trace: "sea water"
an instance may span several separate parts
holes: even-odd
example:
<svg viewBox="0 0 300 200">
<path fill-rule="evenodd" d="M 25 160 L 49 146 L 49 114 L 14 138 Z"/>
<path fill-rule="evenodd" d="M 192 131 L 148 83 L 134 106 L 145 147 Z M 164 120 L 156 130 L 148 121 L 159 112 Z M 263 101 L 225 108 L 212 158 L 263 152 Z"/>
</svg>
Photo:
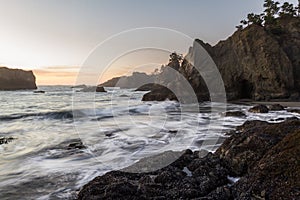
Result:
<svg viewBox="0 0 300 200">
<path fill-rule="evenodd" d="M 242 124 L 247 120 L 262 120 L 274 123 L 282 121 L 272 121 L 277 118 L 300 117 L 300 115 L 282 111 L 272 112 L 265 114 L 256 114 L 247 112 L 250 106 L 219 103 L 213 103 L 205 102 L 198 105 L 191 105 L 189 109 L 182 109 L 182 105 L 174 101 L 154 102 L 141 102 L 142 97 L 145 92 L 137 92 L 132 89 L 107 88 L 107 93 L 80 92 L 68 86 L 46 86 L 38 88 L 46 93 L 34 93 L 30 91 L 0 91 L 0 137 L 14 137 L 12 141 L 7 144 L 0 145 L 0 199 L 74 199 L 82 186 L 94 178 L 109 171 L 121 169 L 131 165 L 142 158 L 155 155 L 169 150 L 180 151 L 185 149 L 214 151 L 222 142 L 227 137 L 225 133 Z M 247 117 L 225 117 L 224 112 L 228 110 L 242 111 L 246 113 Z M 81 143 L 87 148 L 71 148 L 70 144 Z M 216 112 L 211 112 L 213 107 Z"/>
</svg>

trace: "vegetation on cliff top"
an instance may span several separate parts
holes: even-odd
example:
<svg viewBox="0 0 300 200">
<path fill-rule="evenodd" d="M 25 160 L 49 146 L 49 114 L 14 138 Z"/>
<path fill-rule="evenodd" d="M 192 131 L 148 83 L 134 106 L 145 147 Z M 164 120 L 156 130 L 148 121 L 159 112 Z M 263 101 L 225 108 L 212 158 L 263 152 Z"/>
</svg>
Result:
<svg viewBox="0 0 300 200">
<path fill-rule="evenodd" d="M 236 28 L 241 29 L 249 25 L 254 24 L 262 26 L 269 26 L 276 25 L 276 19 L 280 17 L 300 17 L 300 0 L 298 0 L 298 6 L 294 6 L 294 5 L 288 2 L 283 3 L 280 7 L 280 2 L 276 2 L 272 0 L 265 0 L 263 6 L 265 9 L 263 13 L 259 14 L 250 13 L 247 15 L 247 19 L 242 20 L 240 21 L 241 25 L 236 26 Z"/>
</svg>

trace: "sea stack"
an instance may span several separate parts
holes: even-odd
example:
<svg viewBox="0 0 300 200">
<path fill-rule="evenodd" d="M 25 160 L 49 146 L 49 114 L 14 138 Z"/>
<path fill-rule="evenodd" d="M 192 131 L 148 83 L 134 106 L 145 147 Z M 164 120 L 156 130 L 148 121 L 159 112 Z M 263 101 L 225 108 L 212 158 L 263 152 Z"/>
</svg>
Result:
<svg viewBox="0 0 300 200">
<path fill-rule="evenodd" d="M 30 90 L 37 89 L 36 83 L 36 79 L 32 71 L 26 71 L 19 69 L 10 69 L 6 67 L 0 67 L 0 90 Z"/>
</svg>

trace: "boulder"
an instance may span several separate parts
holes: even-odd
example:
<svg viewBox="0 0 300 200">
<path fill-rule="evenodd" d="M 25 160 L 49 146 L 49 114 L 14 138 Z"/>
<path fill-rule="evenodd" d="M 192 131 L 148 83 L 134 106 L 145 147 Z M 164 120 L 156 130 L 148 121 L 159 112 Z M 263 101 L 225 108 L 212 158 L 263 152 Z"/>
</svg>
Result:
<svg viewBox="0 0 300 200">
<path fill-rule="evenodd" d="M 177 97 L 175 95 L 172 91 L 167 88 L 163 87 L 159 88 L 161 89 L 155 89 L 150 92 L 143 95 L 142 101 L 166 101 L 164 100 L 178 101 Z"/>
<path fill-rule="evenodd" d="M 107 91 L 103 88 L 105 87 L 99 86 L 96 87 L 96 92 L 105 92 Z"/>
<path fill-rule="evenodd" d="M 268 107 L 264 105 L 257 105 L 253 107 L 248 110 L 249 112 L 256 113 L 268 113 L 269 111 Z"/>
<path fill-rule="evenodd" d="M 284 106 L 283 106 L 279 104 L 273 104 L 268 107 L 270 111 L 281 111 L 285 109 Z"/>
<path fill-rule="evenodd" d="M 32 90 L 37 89 L 35 76 L 34 75 L 32 71 L 26 71 L 19 69 L 11 69 L 4 67 L 0 67 L 0 90 Z"/>
</svg>

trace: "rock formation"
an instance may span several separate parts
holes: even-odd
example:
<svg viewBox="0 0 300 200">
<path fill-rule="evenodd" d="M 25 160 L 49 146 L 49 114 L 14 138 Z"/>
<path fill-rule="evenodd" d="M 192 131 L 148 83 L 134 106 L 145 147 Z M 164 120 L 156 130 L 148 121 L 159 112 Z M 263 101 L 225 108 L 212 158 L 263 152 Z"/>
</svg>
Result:
<svg viewBox="0 0 300 200">
<path fill-rule="evenodd" d="M 35 81 L 36 80 L 34 75 L 32 71 L 26 71 L 19 69 L 11 69 L 4 67 L 0 67 L 0 90 L 20 90 L 37 89 L 37 87 Z"/>
<path fill-rule="evenodd" d="M 99 85 L 99 86 L 108 87 L 112 87 L 129 88 L 137 88 L 145 84 L 152 83 L 154 82 L 155 76 L 156 75 L 147 75 L 146 73 L 136 72 L 132 72 L 134 73 L 130 76 L 128 76 L 116 77 L 111 79 Z"/>
<path fill-rule="evenodd" d="M 300 184 L 300 161 L 299 157 L 300 151 L 300 119 L 293 119 L 277 124 L 271 124 L 261 121 L 248 121 L 234 131 L 230 131 L 231 135 L 214 154 L 210 153 L 203 157 L 202 152 L 186 150 L 179 159 L 166 167 L 153 172 L 143 173 L 133 173 L 117 171 L 108 172 L 107 174 L 97 177 L 89 183 L 84 186 L 79 193 L 78 199 L 179 199 L 259 199 L 268 199 L 272 200 L 283 199 L 297 199 L 300 194 L 299 186 Z"/>
<path fill-rule="evenodd" d="M 299 98 L 300 86 L 300 18 L 286 16 L 277 19 L 276 26 L 265 27 L 253 24 L 243 29 L 239 29 L 230 37 L 227 40 L 219 42 L 216 46 L 212 46 L 197 39 L 195 43 L 200 44 L 211 56 L 219 70 L 223 80 L 228 100 L 245 99 L 264 100 L 290 98 L 293 100 Z M 205 83 L 200 75 L 191 64 L 188 59 L 193 52 L 193 46 L 179 67 L 177 66 L 179 72 L 188 80 L 199 100 L 207 100 L 209 96 Z M 168 83 L 174 83 L 178 82 L 177 77 L 175 77 Z M 160 82 L 168 82 L 169 80 L 161 78 Z M 173 67 L 171 61 L 168 66 Z M 155 96 L 152 91 L 153 98 Z"/>
</svg>

